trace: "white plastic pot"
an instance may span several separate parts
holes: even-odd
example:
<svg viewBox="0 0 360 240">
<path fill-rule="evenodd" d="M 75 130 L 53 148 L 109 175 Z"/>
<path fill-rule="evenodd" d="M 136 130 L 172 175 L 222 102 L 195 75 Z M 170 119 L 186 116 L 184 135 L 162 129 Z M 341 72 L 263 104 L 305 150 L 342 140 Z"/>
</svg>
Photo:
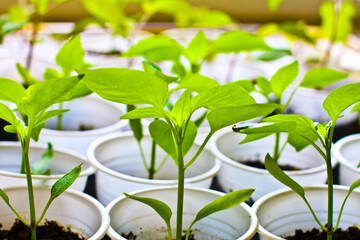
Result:
<svg viewBox="0 0 360 240">
<path fill-rule="evenodd" d="M 354 134 L 343 138 L 338 141 L 334 144 L 333 150 L 333 154 L 339 163 L 339 183 L 343 185 L 350 185 L 358 179 L 360 178 L 360 170 L 357 166 L 360 160 L 360 156 L 359 152 L 360 146 L 360 134 Z"/>
<path fill-rule="evenodd" d="M 130 131 L 129 132 L 116 133 L 105 136 L 93 142 L 88 149 L 88 158 L 91 163 L 97 169 L 96 176 L 97 199 L 105 205 L 125 192 L 130 192 L 146 188 L 160 186 L 172 186 L 177 185 L 177 168 L 170 156 L 160 171 L 155 174 L 155 179 L 149 180 L 148 175 L 142 160 L 137 142 Z M 211 186 L 212 179 L 220 169 L 220 161 L 215 159 L 215 157 L 212 153 L 205 149 L 194 163 L 186 170 L 185 179 L 185 184 L 194 186 L 207 188 Z M 148 135 L 142 139 L 142 144 L 147 161 L 150 161 L 150 156 L 152 141 Z M 184 161 L 189 161 L 199 147 L 196 143 L 186 156 Z M 156 151 L 158 164 L 166 155 L 159 146 Z"/>
<path fill-rule="evenodd" d="M 124 112 L 120 104 L 113 103 L 102 99 L 98 96 L 93 94 L 88 96 L 64 103 L 63 109 L 71 109 L 63 115 L 63 131 L 56 130 L 57 118 L 55 117 L 46 122 L 46 127 L 41 132 L 40 137 L 38 142 L 43 143 L 51 142 L 55 148 L 58 146 L 73 150 L 85 155 L 86 155 L 86 151 L 90 143 L 96 139 L 104 135 L 118 131 L 120 131 L 126 126 L 128 122 L 124 120 L 120 120 L 120 116 L 124 114 Z M 93 127 L 91 130 L 80 131 L 78 127 L 82 125 Z"/>
<path fill-rule="evenodd" d="M 45 219 L 52 221 L 56 221 L 61 225 L 66 227 L 70 226 L 72 231 L 80 234 L 90 240 L 100 240 L 107 232 L 109 227 L 110 219 L 105 209 L 97 200 L 82 192 L 71 190 L 67 190 L 53 201 L 45 215 L 43 222 L 45 222 Z M 17 187 L 5 188 L 4 190 L 9 197 L 10 202 L 20 215 L 22 217 L 29 222 L 30 217 L 27 187 Z M 34 187 L 35 199 L 36 217 L 40 216 L 50 196 L 50 188 L 46 187 Z M 16 219 L 15 215 L 1 198 L 0 201 L 0 222 L 2 225 L 2 229 L 10 229 Z"/>
<path fill-rule="evenodd" d="M 95 169 L 86 161 L 85 157 L 75 152 L 61 148 L 54 148 L 54 155 L 49 167 L 52 171 L 51 176 L 41 175 L 32 175 L 34 185 L 51 185 L 65 174 L 71 170 L 76 166 L 82 164 L 82 171 L 77 179 L 70 188 L 82 191 L 85 187 L 88 175 L 95 173 Z M 20 173 L 22 157 L 22 149 L 20 143 L 14 141 L 8 142 L 0 142 L 0 187 L 10 187 L 20 185 L 26 185 L 26 176 Z M 47 150 L 47 146 L 37 143 L 32 143 L 30 147 L 29 156 L 31 163 L 39 159 L 43 153 Z"/>
<path fill-rule="evenodd" d="M 152 208 L 144 204 L 122 196 L 111 202 L 106 208 L 111 218 L 111 222 L 108 235 L 114 239 L 126 239 L 121 237 L 121 233 L 127 233 L 131 232 L 135 234 L 139 240 L 143 239 L 150 240 L 167 239 L 167 232 L 165 223 Z M 258 222 L 256 217 L 247 204 L 243 203 L 232 208 L 212 214 L 196 223 L 193 227 L 194 231 L 195 239 L 199 240 L 222 239 L 249 239 L 256 234 Z M 198 211 L 207 204 L 224 195 L 223 193 L 212 190 L 195 188 L 185 188 L 183 227 L 185 231 L 194 219 Z M 175 237 L 176 215 L 176 204 L 177 188 L 158 188 L 139 191 L 131 194 L 141 197 L 146 197 L 155 198 L 164 202 L 171 208 L 173 215 L 171 219 L 171 223 L 173 234 Z"/>
<path fill-rule="evenodd" d="M 295 193 L 289 189 L 285 188 L 269 194 L 257 200 L 252 207 L 259 220 L 259 227 L 258 231 L 261 240 L 276 240 L 283 239 L 282 237 L 294 235 L 296 229 L 300 229 L 304 231 L 316 228 L 320 229 L 304 201 Z M 323 225 L 327 223 L 327 185 L 319 185 L 315 186 L 305 187 L 305 191 L 306 197 L 319 219 Z M 354 190 L 348 199 L 344 208 L 339 226 L 344 230 L 351 226 L 358 226 L 360 222 L 360 191 Z M 334 226 L 335 226 L 340 208 L 349 187 L 334 185 Z"/>
<path fill-rule="evenodd" d="M 220 186 L 227 192 L 239 189 L 252 187 L 256 189 L 251 198 L 255 200 L 260 197 L 275 190 L 283 188 L 283 184 L 279 182 L 264 169 L 249 166 L 241 163 L 235 160 L 257 160 L 264 161 L 266 154 L 268 153 L 272 154 L 275 141 L 275 135 L 253 142 L 244 144 L 238 144 L 245 136 L 244 134 L 234 133 L 231 128 L 216 133 L 210 147 L 215 156 L 222 161 L 222 167 L 217 176 Z M 286 171 L 288 175 L 292 177 L 302 185 L 319 184 L 325 183 L 327 179 L 325 162 L 319 153 L 315 149 L 310 146 L 298 152 L 288 144 L 285 148 L 279 160 L 279 164 L 290 165 L 302 170 Z M 335 159 L 332 166 L 336 165 Z M 285 140 L 284 136 L 280 139 Z"/>
</svg>

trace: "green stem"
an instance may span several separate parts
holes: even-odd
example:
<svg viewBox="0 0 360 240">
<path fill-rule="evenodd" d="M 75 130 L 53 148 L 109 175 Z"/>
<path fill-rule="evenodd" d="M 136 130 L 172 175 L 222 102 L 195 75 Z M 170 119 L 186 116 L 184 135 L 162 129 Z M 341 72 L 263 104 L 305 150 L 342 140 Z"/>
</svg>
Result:
<svg viewBox="0 0 360 240">
<path fill-rule="evenodd" d="M 189 162 L 185 165 L 184 169 L 186 169 L 195 161 L 202 151 L 213 134 L 213 132 L 210 132 L 207 136 L 198 150 Z"/>
<path fill-rule="evenodd" d="M 333 126 L 335 126 L 336 120 L 331 124 L 330 128 L 329 137 L 327 142 L 326 151 L 326 165 L 327 169 L 328 185 L 328 207 L 327 228 L 327 240 L 332 240 L 333 230 L 333 172 L 331 158 L 331 148 L 333 136 L 334 128 Z"/>
<path fill-rule="evenodd" d="M 275 144 L 274 148 L 273 157 L 274 160 L 277 164 L 279 157 L 279 152 L 280 138 L 280 134 L 278 131 L 275 135 Z"/>
<path fill-rule="evenodd" d="M 57 117 L 57 128 L 55 129 L 60 130 L 64 129 L 63 128 L 62 124 L 62 120 L 63 114 L 59 114 Z M 62 110 L 63 108 L 63 103 L 59 103 L 59 110 Z"/>
<path fill-rule="evenodd" d="M 155 173 L 159 171 L 163 166 L 166 162 L 170 155 L 167 154 L 163 159 L 157 168 L 156 167 Z"/>
<path fill-rule="evenodd" d="M 183 155 L 182 150 L 182 140 L 178 142 L 177 141 L 178 161 L 178 186 L 177 201 L 177 205 L 176 226 L 176 240 L 181 240 L 182 238 L 182 229 L 183 213 L 184 193 L 185 172 Z"/>
<path fill-rule="evenodd" d="M 141 157 L 144 165 L 147 170 L 148 171 L 149 171 L 149 167 L 146 161 L 145 155 L 140 141 L 137 141 Z"/>
<path fill-rule="evenodd" d="M 151 157 L 149 169 L 149 179 L 153 179 L 154 177 L 155 172 L 156 172 L 155 166 L 156 162 L 156 144 L 154 140 L 152 140 Z"/>
<path fill-rule="evenodd" d="M 23 146 L 22 145 L 23 151 L 23 157 L 26 175 L 29 201 L 30 215 L 30 227 L 32 236 L 32 240 L 36 240 L 36 228 L 37 224 L 36 219 L 35 202 L 34 197 L 34 192 L 32 180 L 31 169 L 29 157 L 29 152 L 30 142 L 31 130 L 34 124 L 32 120 L 30 120 L 29 125 L 27 129 L 27 133 L 24 138 L 22 142 Z"/>
</svg>

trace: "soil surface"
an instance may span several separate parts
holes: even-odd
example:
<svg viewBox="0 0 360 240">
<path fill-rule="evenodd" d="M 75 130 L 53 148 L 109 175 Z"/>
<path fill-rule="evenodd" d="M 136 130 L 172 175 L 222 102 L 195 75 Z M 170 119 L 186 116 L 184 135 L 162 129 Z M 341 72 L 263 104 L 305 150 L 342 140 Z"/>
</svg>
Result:
<svg viewBox="0 0 360 240">
<path fill-rule="evenodd" d="M 74 233 L 68 228 L 59 225 L 54 221 L 47 221 L 45 224 L 37 227 L 37 240 L 83 240 L 87 239 L 83 237 L 78 234 L 79 233 Z M 0 240 L 31 240 L 31 233 L 28 227 L 18 220 L 16 221 L 10 230 L 0 230 Z"/>
<path fill-rule="evenodd" d="M 327 239 L 326 232 L 324 231 L 319 231 L 319 229 L 313 229 L 310 231 L 303 232 L 302 230 L 296 230 L 295 235 L 287 237 L 284 237 L 288 240 L 325 240 Z M 336 230 L 333 236 L 333 240 L 359 240 L 360 238 L 360 229 L 356 227 L 349 227 L 347 230 L 343 230 L 340 228 Z"/>
<path fill-rule="evenodd" d="M 259 160 L 253 161 L 255 160 L 246 160 L 244 161 L 237 161 L 239 162 L 248 166 L 249 166 L 262 169 L 266 169 L 264 163 Z M 290 165 L 282 165 L 280 164 L 279 166 L 282 170 L 287 171 L 289 171 L 300 170 L 300 169 Z"/>
<path fill-rule="evenodd" d="M 131 232 L 127 234 L 123 233 L 122 232 L 121 236 L 129 240 L 136 240 L 137 238 L 137 236 L 132 232 Z M 192 240 L 197 240 L 194 238 L 194 234 L 190 232 L 189 238 L 187 239 Z M 185 234 L 183 237 L 182 235 L 182 240 L 185 240 L 185 236 L 186 238 Z"/>
</svg>

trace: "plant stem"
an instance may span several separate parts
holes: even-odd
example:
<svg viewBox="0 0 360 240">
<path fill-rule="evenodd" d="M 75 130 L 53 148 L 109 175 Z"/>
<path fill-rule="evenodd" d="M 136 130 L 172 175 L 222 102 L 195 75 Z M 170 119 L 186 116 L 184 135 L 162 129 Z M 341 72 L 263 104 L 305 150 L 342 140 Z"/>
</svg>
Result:
<svg viewBox="0 0 360 240">
<path fill-rule="evenodd" d="M 156 160 L 156 144 L 154 140 L 152 140 L 151 157 L 149 169 L 149 177 L 147 178 L 152 179 L 154 178 L 154 175 L 156 171 L 155 167 L 157 166 L 155 166 Z"/>
<path fill-rule="evenodd" d="M 327 227 L 327 240 L 332 240 L 333 230 L 333 175 L 332 171 L 331 154 L 331 148 L 333 136 L 334 128 L 336 121 L 336 120 L 331 124 L 329 132 L 329 137 L 327 141 L 326 152 L 326 165 L 327 169 L 328 185 L 328 208 Z"/>
<path fill-rule="evenodd" d="M 37 225 L 36 220 L 35 203 L 34 196 L 34 192 L 32 180 L 31 169 L 29 157 L 29 150 L 30 142 L 31 130 L 33 126 L 33 122 L 34 121 L 30 120 L 27 133 L 24 138 L 22 142 L 23 146 L 22 145 L 23 151 L 23 159 L 26 173 L 27 185 L 29 201 L 30 215 L 30 227 L 32 238 L 32 240 L 36 240 L 36 227 Z"/>
<path fill-rule="evenodd" d="M 62 124 L 62 120 L 63 114 L 59 114 L 57 117 L 57 128 L 55 129 L 60 130 L 64 129 L 63 128 Z M 63 108 L 63 103 L 61 103 L 63 102 L 59 103 L 59 110 L 62 110 Z"/>
<path fill-rule="evenodd" d="M 181 240 L 182 238 L 182 229 L 183 213 L 184 193 L 184 185 L 185 175 L 184 160 L 182 150 L 182 140 L 181 140 L 177 143 L 178 159 L 178 188 L 177 199 L 176 226 L 176 240 Z"/>
<path fill-rule="evenodd" d="M 30 45 L 29 46 L 28 54 L 26 60 L 26 68 L 30 71 L 33 57 L 34 48 L 35 44 L 36 44 L 39 27 L 40 20 L 37 12 L 36 10 L 33 16 L 33 27 L 30 41 L 29 42 Z"/>
</svg>

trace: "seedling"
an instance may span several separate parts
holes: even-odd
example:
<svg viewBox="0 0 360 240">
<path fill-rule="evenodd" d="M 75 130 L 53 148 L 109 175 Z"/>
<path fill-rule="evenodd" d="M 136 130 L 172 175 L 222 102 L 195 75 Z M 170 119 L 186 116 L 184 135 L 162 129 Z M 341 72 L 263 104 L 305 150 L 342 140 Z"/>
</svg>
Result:
<svg viewBox="0 0 360 240">
<path fill-rule="evenodd" d="M 282 183 L 290 188 L 304 200 L 314 218 L 322 230 L 327 231 L 327 239 L 331 240 L 334 232 L 338 228 L 344 206 L 349 196 L 354 189 L 360 186 L 360 179 L 354 182 L 350 187 L 340 209 L 338 218 L 335 227 L 333 223 L 333 179 L 331 155 L 331 150 L 334 130 L 336 122 L 341 117 L 344 110 L 360 101 L 360 83 L 351 83 L 338 88 L 329 94 L 323 103 L 323 107 L 327 112 L 331 120 L 322 124 L 313 122 L 312 120 L 304 116 L 298 115 L 284 115 L 280 114 L 266 118 L 262 121 L 262 125 L 258 127 L 243 129 L 239 131 L 252 136 L 258 136 L 276 133 L 284 132 L 288 133 L 288 142 L 298 150 L 309 144 L 315 148 L 325 160 L 327 172 L 328 192 L 327 225 L 321 223 L 306 198 L 304 188 L 288 176 L 277 164 L 274 158 L 268 154 L 265 159 L 265 166 L 269 173 Z M 316 140 L 320 141 L 322 148 L 315 144 Z"/>
<path fill-rule="evenodd" d="M 273 111 L 278 106 L 274 104 L 256 104 L 254 99 L 240 86 L 217 86 L 204 91 L 192 98 L 189 90 L 185 90 L 170 112 L 164 108 L 169 94 L 168 83 L 162 79 L 151 74 L 135 70 L 110 68 L 87 70 L 83 81 L 93 91 L 105 99 L 125 104 L 146 104 L 147 106 L 141 107 L 127 113 L 120 118 L 125 119 L 131 119 L 152 118 L 156 119 L 149 126 L 149 131 L 152 137 L 161 148 L 172 157 L 178 169 L 178 179 L 176 239 L 180 240 L 182 233 L 184 186 L 185 172 L 187 168 L 193 164 L 213 134 L 220 129 L 238 122 L 265 115 Z M 210 109 L 207 117 L 210 127 L 209 133 L 197 152 L 189 161 L 185 162 L 184 157 L 193 144 L 197 133 L 197 126 L 190 120 L 192 113 L 201 108 Z M 232 206 L 250 197 L 253 189 L 248 189 L 235 192 L 214 203 L 215 207 L 204 207 L 208 210 L 202 210 L 194 222 L 212 213 Z M 168 227 L 169 239 L 171 239 L 171 232 L 169 220 L 169 209 L 165 204 L 153 199 L 141 199 L 141 201 L 153 207 L 163 217 Z M 229 197 L 233 201 L 228 201 Z"/>
<path fill-rule="evenodd" d="M 251 91 L 255 91 L 263 95 L 267 99 L 269 103 L 277 103 L 280 107 L 276 109 L 273 115 L 281 114 L 288 108 L 294 95 L 299 87 L 312 88 L 319 89 L 348 77 L 348 74 L 344 73 L 328 68 L 315 68 L 307 72 L 302 81 L 294 87 L 286 100 L 284 93 L 294 82 L 299 72 L 299 66 L 297 61 L 295 61 L 281 68 L 273 75 L 269 81 L 265 77 L 260 77 L 255 80 L 255 88 L 249 90 Z M 275 162 L 278 162 L 282 152 L 287 144 L 289 143 L 289 139 L 284 142 L 282 146 L 280 146 L 280 133 L 276 131 L 275 138 L 274 148 L 272 156 Z M 269 132 L 261 135 L 250 135 L 241 141 L 241 144 L 256 140 L 273 134 Z M 235 127 L 232 130 L 243 132 L 242 129 L 247 127 L 245 126 Z M 244 84 L 251 85 L 249 80 L 245 80 L 234 83 Z M 298 151 L 302 149 L 295 149 Z"/>
<path fill-rule="evenodd" d="M 4 127 L 5 131 L 17 134 L 22 148 L 22 164 L 21 169 L 26 175 L 27 187 L 29 199 L 30 217 L 30 222 L 25 221 L 16 210 L 12 206 L 8 197 L 4 191 L 0 189 L 0 195 L 5 202 L 19 219 L 23 223 L 31 229 L 31 239 L 36 240 L 36 229 L 42 220 L 52 201 L 62 193 L 74 182 L 81 172 L 81 165 L 76 167 L 57 181 L 51 188 L 51 195 L 41 215 L 37 220 L 36 216 L 34 194 L 32 179 L 32 172 L 29 157 L 30 139 L 37 141 L 42 128 L 45 126 L 45 121 L 52 117 L 67 111 L 63 109 L 59 110 L 47 110 L 47 108 L 56 103 L 67 100 L 71 97 L 71 89 L 80 81 L 80 77 L 67 77 L 60 80 L 55 79 L 35 84 L 26 89 L 21 84 L 9 79 L 0 78 L 0 88 L 7 90 L 0 93 L 0 99 L 11 102 L 17 105 L 18 110 L 27 115 L 28 122 L 25 124 L 16 118 L 12 110 L 4 104 L 0 102 L 0 118 L 8 122 L 10 124 Z"/>
</svg>

